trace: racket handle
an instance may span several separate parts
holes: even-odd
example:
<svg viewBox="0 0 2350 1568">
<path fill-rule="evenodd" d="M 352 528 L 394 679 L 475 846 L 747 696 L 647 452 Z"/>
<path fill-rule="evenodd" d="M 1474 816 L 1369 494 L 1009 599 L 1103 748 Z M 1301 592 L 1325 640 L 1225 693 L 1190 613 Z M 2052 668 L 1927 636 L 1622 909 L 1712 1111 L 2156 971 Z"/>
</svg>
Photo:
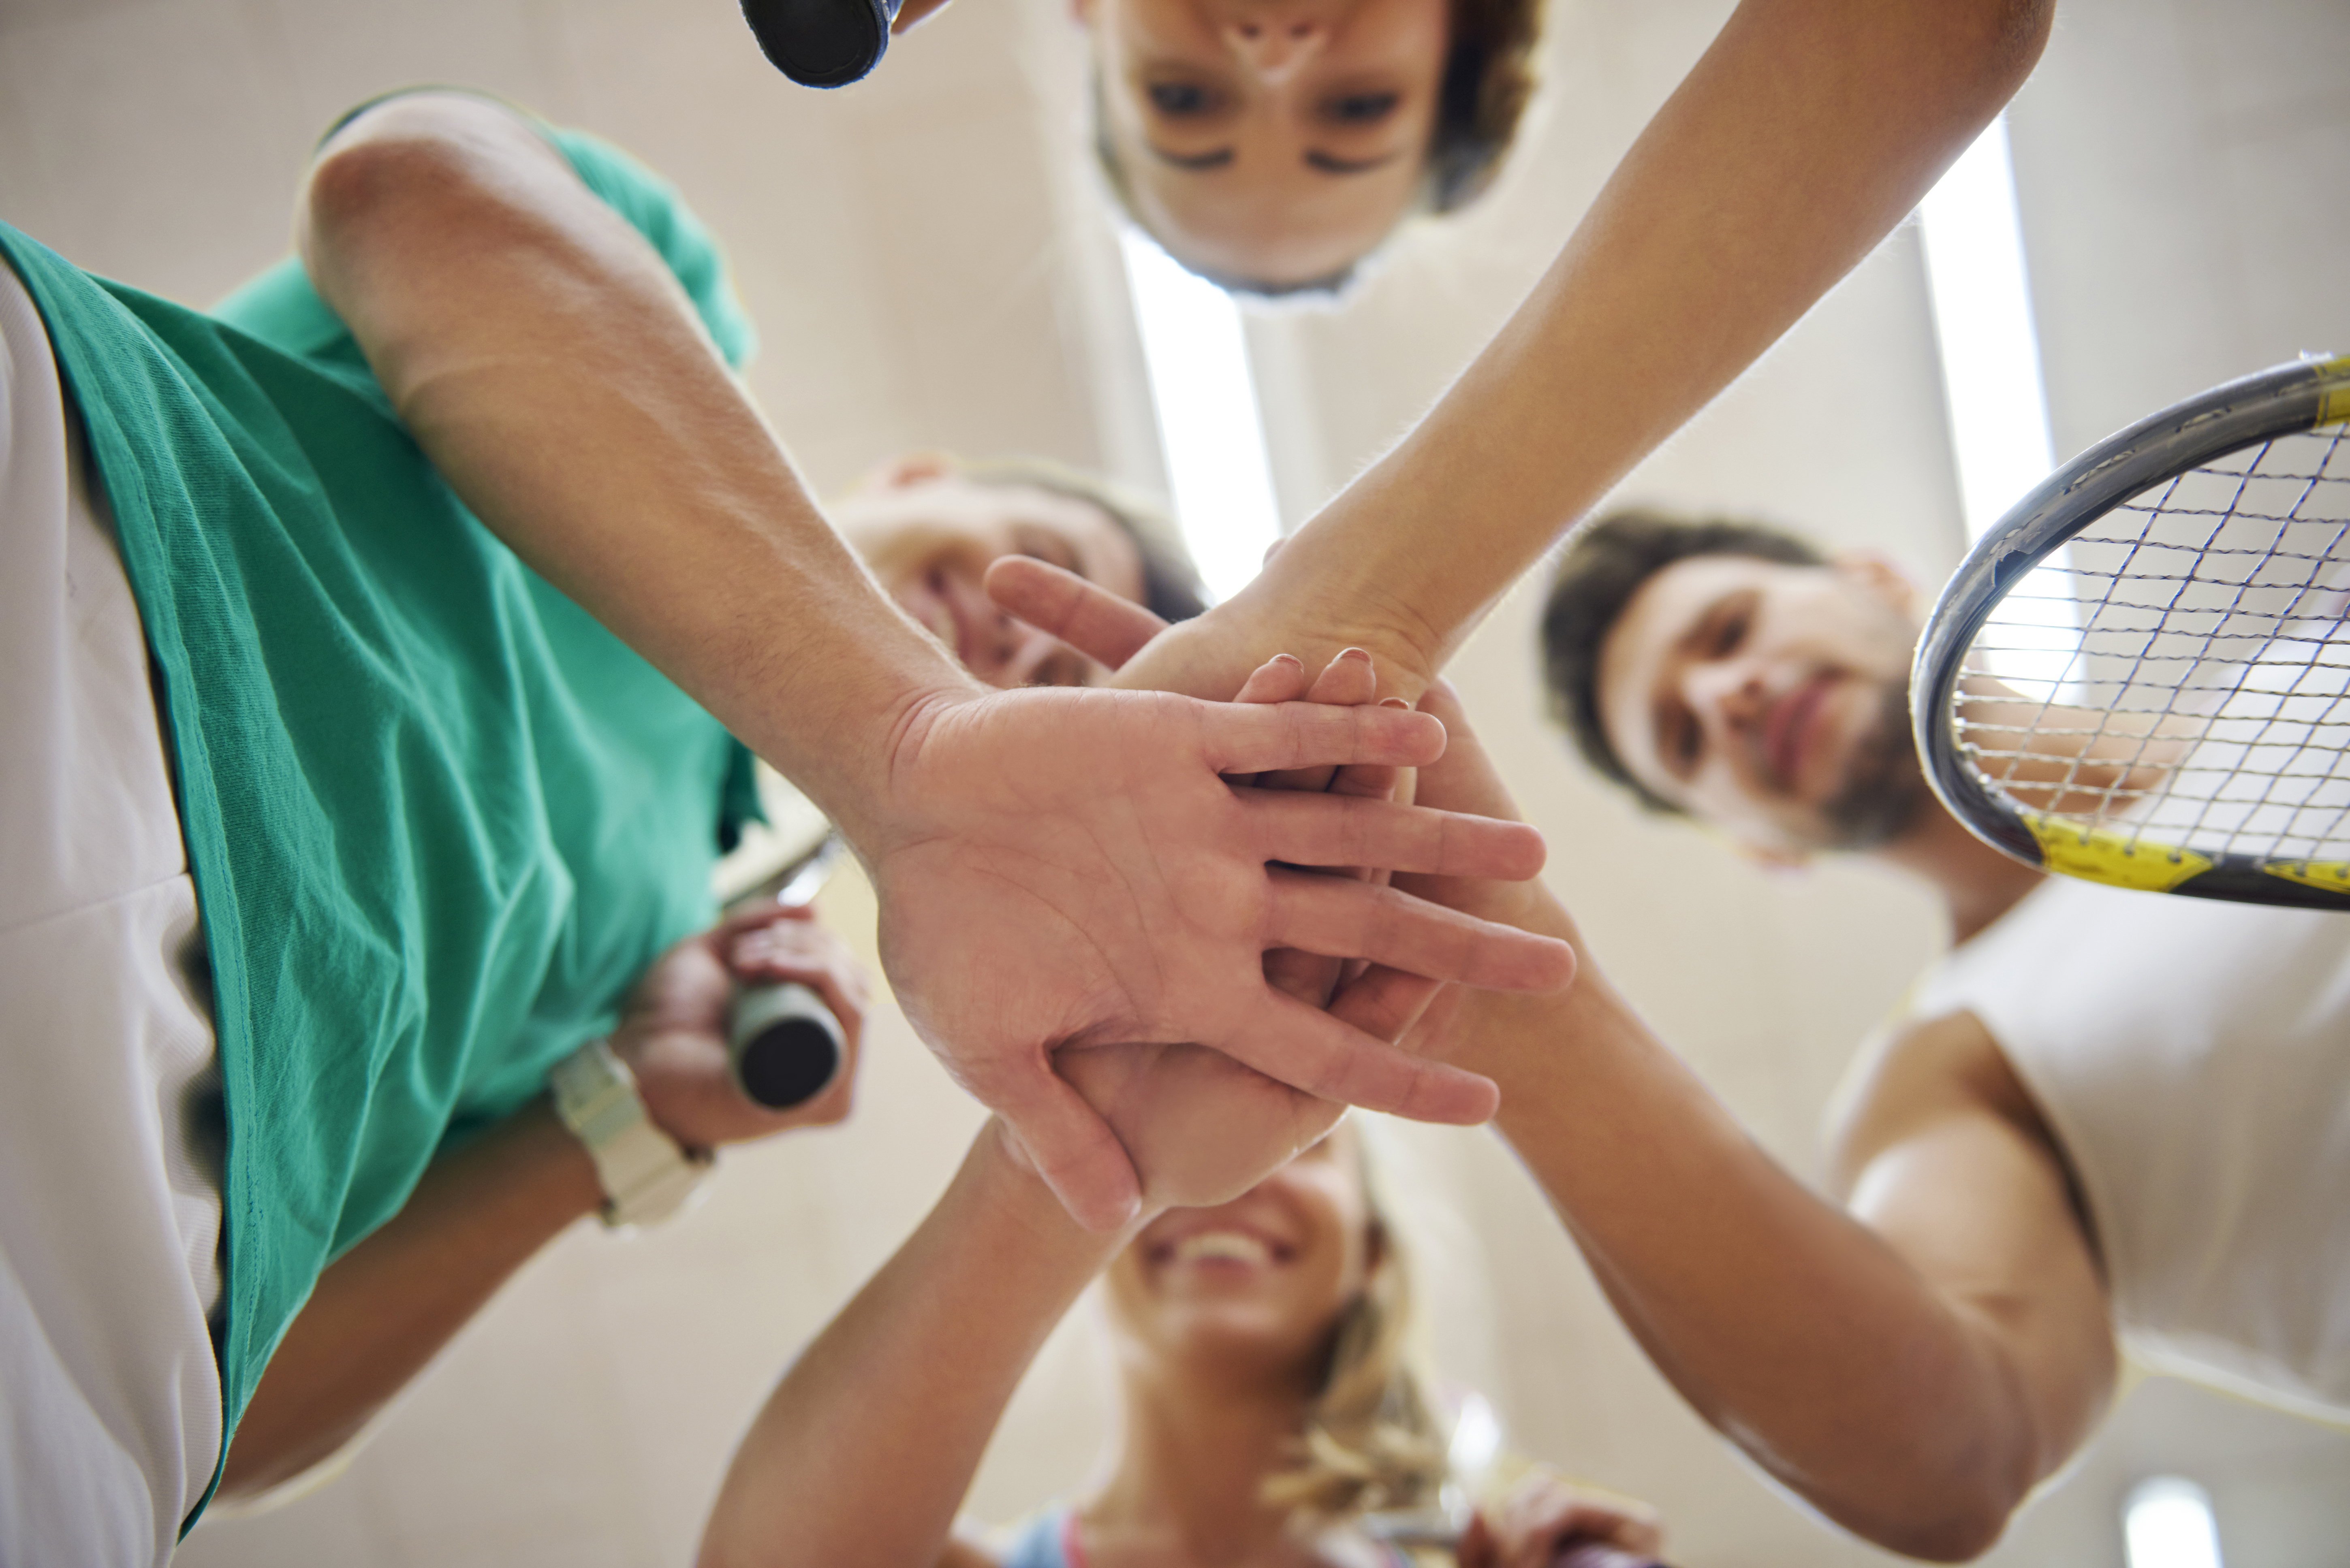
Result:
<svg viewBox="0 0 2350 1568">
<path fill-rule="evenodd" d="M 806 1103 L 822 1093 L 837 1077 L 845 1055 L 845 1043 L 838 1023 L 818 995 L 810 988 L 792 981 L 742 987 L 733 999 L 729 1022 L 729 1051 L 734 1079 L 745 1096 L 768 1109 L 787 1109 Z"/>
<path fill-rule="evenodd" d="M 741 9 L 764 56 L 791 80 L 812 88 L 837 88 L 861 79 L 878 65 L 888 47 L 890 27 L 900 7 L 900 0 L 741 0 Z"/>
<path fill-rule="evenodd" d="M 1569 1544 L 1552 1560 L 1552 1568 L 1663 1568 L 1656 1561 L 1644 1555 L 1605 1543 L 1587 1542 Z"/>
</svg>

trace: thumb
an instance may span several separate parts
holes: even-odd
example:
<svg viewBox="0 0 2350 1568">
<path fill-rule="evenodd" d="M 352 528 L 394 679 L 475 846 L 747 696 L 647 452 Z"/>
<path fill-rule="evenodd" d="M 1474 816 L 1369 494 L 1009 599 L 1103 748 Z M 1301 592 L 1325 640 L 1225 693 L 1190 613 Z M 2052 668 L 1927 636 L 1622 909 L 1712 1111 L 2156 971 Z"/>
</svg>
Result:
<svg viewBox="0 0 2350 1568">
<path fill-rule="evenodd" d="M 990 565 L 983 587 L 997 607 L 1116 670 L 1168 625 L 1148 608 L 1067 570 L 1028 556 L 1005 556 Z"/>
<path fill-rule="evenodd" d="M 1123 1147 L 1106 1122 L 1056 1074 L 1040 1064 L 1023 1075 L 1018 1090 L 998 1096 L 994 1108 L 1041 1178 L 1078 1223 L 1096 1233 L 1115 1231 L 1133 1218 L 1140 1204 L 1139 1180 Z"/>
</svg>

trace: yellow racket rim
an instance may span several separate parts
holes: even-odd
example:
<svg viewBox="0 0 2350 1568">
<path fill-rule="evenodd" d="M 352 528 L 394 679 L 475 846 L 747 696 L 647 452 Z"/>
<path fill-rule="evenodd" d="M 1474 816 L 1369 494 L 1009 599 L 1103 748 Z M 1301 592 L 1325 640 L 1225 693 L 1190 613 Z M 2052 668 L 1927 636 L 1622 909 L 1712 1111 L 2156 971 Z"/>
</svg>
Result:
<svg viewBox="0 0 2350 1568">
<path fill-rule="evenodd" d="M 2038 843 L 2043 867 L 2051 871 L 2135 890 L 2168 892 L 2216 864 L 2207 856 L 2137 837 L 2134 835 L 2105 827 L 2085 826 L 2077 821 L 2027 812 L 2017 814 Z"/>
<path fill-rule="evenodd" d="M 2350 356 L 2342 356 L 2324 362 L 2315 368 L 2319 375 L 2326 379 L 2345 378 L 2345 384 L 2328 389 L 2321 393 L 2319 410 L 2314 425 L 2320 426 L 2350 420 Z"/>
<path fill-rule="evenodd" d="M 2272 862 L 2262 866 L 2262 870 L 2267 874 L 2293 882 L 2350 897 L 2350 862 Z"/>
</svg>

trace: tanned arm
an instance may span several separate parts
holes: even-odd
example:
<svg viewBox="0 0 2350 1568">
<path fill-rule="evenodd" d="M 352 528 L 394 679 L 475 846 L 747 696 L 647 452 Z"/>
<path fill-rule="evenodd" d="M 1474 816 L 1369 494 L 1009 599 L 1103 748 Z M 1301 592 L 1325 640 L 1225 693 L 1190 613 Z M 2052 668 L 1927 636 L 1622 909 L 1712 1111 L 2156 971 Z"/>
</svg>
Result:
<svg viewBox="0 0 2350 1568">
<path fill-rule="evenodd" d="M 1967 1013 L 1915 1027 L 1881 1057 L 1837 1142 L 1829 1196 L 1814 1194 L 1762 1150 L 1585 956 L 1574 991 L 1542 1000 L 1444 994 L 1419 1027 L 1428 1048 L 1492 1076 L 1503 1091 L 1498 1127 L 1541 1185 L 1622 1317 L 1659 1368 L 1710 1422 L 1836 1521 L 1882 1546 L 1932 1560 L 1966 1560 L 1990 1548 L 2027 1493 L 2074 1452 L 2112 1397 L 2116 1355 L 2095 1249 L 2072 1203 L 2062 1162 L 1981 1025 Z M 1449 694 L 1438 687 L 1429 700 L 1453 732 L 1448 758 L 1421 775 L 1421 796 L 1510 808 Z M 1546 889 L 1422 887 L 1422 893 L 1473 898 L 1573 942 L 1574 923 Z"/>
<path fill-rule="evenodd" d="M 1049 1069 L 1055 1049 L 1106 1040 L 1198 1040 L 1315 1094 L 1440 1120 L 1482 1118 L 1491 1086 L 1421 1065 L 1265 986 L 1261 954 L 1281 945 L 1365 957 L 1482 983 L 1553 985 L 1565 979 L 1565 951 L 1357 883 L 1290 878 L 1269 864 L 1327 864 L 1333 855 L 1381 867 L 1524 876 L 1540 853 L 1524 829 L 1455 828 L 1384 803 L 1234 793 L 1221 774 L 1303 765 L 1425 761 L 1442 746 L 1438 728 L 1415 713 L 1300 706 L 1285 712 L 1145 692 L 983 690 L 883 596 L 814 506 L 775 439 L 719 359 L 657 255 L 520 117 L 480 99 L 430 94 L 373 107 L 328 140 L 310 175 L 297 223 L 305 263 L 427 456 L 484 524 L 807 791 L 865 860 L 879 898 L 882 960 L 909 1019 L 964 1085 L 1012 1123 L 1063 1198 L 1096 1223 L 1115 1228 L 1138 1203 L 1138 1180 L 1115 1138 Z"/>
</svg>

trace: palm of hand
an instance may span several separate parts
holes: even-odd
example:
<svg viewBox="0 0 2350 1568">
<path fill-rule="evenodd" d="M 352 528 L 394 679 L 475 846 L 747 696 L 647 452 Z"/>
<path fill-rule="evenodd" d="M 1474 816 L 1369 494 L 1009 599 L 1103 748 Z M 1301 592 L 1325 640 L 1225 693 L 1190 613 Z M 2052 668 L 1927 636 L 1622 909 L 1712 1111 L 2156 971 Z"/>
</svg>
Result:
<svg viewBox="0 0 2350 1568">
<path fill-rule="evenodd" d="M 1060 1075 L 1105 1119 L 1143 1176 L 1143 1196 L 1147 1208 L 1213 1206 L 1232 1200 L 1320 1138 L 1345 1112 L 1346 1106 L 1300 1092 L 1205 1046 L 1180 1044 L 1123 1044 L 1065 1051 L 1055 1060 Z"/>
</svg>

